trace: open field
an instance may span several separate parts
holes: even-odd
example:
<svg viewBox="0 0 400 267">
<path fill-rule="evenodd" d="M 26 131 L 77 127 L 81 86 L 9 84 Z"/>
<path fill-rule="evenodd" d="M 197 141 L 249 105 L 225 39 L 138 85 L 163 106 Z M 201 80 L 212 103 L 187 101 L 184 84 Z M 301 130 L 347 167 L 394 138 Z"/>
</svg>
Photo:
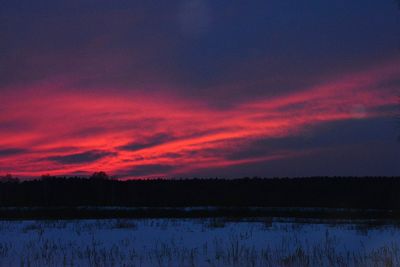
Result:
<svg viewBox="0 0 400 267">
<path fill-rule="evenodd" d="M 96 220 L 58 220 L 0 221 L 0 266 L 400 266 L 400 228 L 394 224 L 380 224 L 373 221 L 330 221 L 318 222 L 301 220 L 256 218 L 237 220 L 218 218 L 205 218 L 201 219 L 118 219 Z"/>
</svg>

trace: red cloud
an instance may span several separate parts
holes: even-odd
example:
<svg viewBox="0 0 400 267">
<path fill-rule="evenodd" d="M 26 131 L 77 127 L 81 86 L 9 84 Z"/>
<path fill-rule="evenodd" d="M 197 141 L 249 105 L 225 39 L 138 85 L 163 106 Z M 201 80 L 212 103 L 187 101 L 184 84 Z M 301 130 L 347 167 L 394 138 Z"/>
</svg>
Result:
<svg viewBox="0 0 400 267">
<path fill-rule="evenodd" d="M 113 92 L 102 90 L 95 94 L 76 92 L 63 83 L 49 82 L 33 85 L 28 88 L 11 88 L 5 91 L 1 101 L 0 126 L 0 172 L 7 172 L 24 176 L 36 176 L 47 172 L 56 175 L 103 170 L 115 175 L 123 174 L 129 177 L 180 176 L 195 169 L 244 164 L 251 162 L 274 160 L 300 155 L 297 151 L 279 151 L 272 155 L 245 159 L 233 159 L 225 156 L 230 151 L 238 149 L 249 141 L 259 138 L 272 138 L 296 135 L 306 130 L 308 126 L 333 121 L 388 116 L 380 107 L 396 104 L 397 99 L 393 95 L 393 90 L 381 89 L 381 84 L 399 76 L 400 72 L 395 62 L 379 68 L 349 75 L 339 80 L 333 81 L 301 91 L 245 103 L 239 103 L 223 110 L 209 107 L 205 103 L 169 95 L 151 94 L 132 94 Z"/>
</svg>

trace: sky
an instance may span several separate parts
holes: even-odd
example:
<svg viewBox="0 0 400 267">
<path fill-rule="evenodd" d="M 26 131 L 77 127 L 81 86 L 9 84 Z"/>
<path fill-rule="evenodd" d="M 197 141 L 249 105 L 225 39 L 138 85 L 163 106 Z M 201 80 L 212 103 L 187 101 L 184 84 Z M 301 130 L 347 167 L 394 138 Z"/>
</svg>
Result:
<svg viewBox="0 0 400 267">
<path fill-rule="evenodd" d="M 0 173 L 29 178 L 44 175 L 87 175 L 100 170 L 121 179 L 138 178 L 220 177 L 227 178 L 262 176 L 267 177 L 400 175 L 400 126 L 396 119 L 400 112 L 400 3 L 395 0 L 336 0 L 332 1 L 262 0 L 247 1 L 175 0 L 168 1 L 88 0 L 2 0 L 0 4 Z"/>
</svg>

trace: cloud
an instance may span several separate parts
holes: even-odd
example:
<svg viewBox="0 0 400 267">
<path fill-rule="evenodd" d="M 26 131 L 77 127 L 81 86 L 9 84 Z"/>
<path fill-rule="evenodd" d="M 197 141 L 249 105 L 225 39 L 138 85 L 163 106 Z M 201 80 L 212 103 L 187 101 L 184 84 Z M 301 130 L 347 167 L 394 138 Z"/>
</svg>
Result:
<svg viewBox="0 0 400 267">
<path fill-rule="evenodd" d="M 0 128 L 1 147 L 29 148 L 29 155 L 23 154 L 1 158 L 0 169 L 20 175 L 35 176 L 47 173 L 54 175 L 84 171 L 89 173 L 101 170 L 113 175 L 135 178 L 143 175 L 170 176 L 190 174 L 195 170 L 225 168 L 286 159 L 296 156 L 305 151 L 352 145 L 361 143 L 366 144 L 386 139 L 391 124 L 385 124 L 398 100 L 393 95 L 393 90 L 389 88 L 382 89 L 381 84 L 398 76 L 398 66 L 392 62 L 350 73 L 345 76 L 303 89 L 255 99 L 236 102 L 222 108 L 211 105 L 202 99 L 195 100 L 184 96 L 155 92 L 139 93 L 134 90 L 99 91 L 92 93 L 86 91 L 78 92 L 72 88 L 68 80 L 51 80 L 20 88 L 11 88 L 2 95 L 3 102 L 0 123 L 19 122 L 13 134 Z M 358 105 L 363 107 L 362 118 L 353 109 Z M 17 130 L 25 121 L 29 128 L 24 130 Z M 109 152 L 118 150 L 118 154 Z"/>
<path fill-rule="evenodd" d="M 29 150 L 21 148 L 7 148 L 3 149 L 0 149 L 0 157 L 5 157 L 17 155 L 27 153 Z"/>
<path fill-rule="evenodd" d="M 398 162 L 400 155 L 398 147 L 392 144 L 382 143 L 375 143 L 367 145 L 362 144 L 343 146 L 332 148 L 311 150 L 294 156 L 268 160 L 251 161 L 240 164 L 224 166 L 213 166 L 190 170 L 186 174 L 187 177 L 221 177 L 230 178 L 251 177 L 255 176 L 262 177 L 296 177 L 321 176 L 398 176 L 400 169 Z"/>
<path fill-rule="evenodd" d="M 331 149 L 342 146 L 352 146 L 366 144 L 373 144 L 377 142 L 383 142 L 395 145 L 396 139 L 395 122 L 389 118 L 385 119 L 379 118 L 361 119 L 353 119 L 324 122 L 316 125 L 310 126 L 294 135 L 290 135 L 281 137 L 253 138 L 246 141 L 240 146 L 225 153 L 225 157 L 229 160 L 238 160 L 262 157 L 274 155 L 281 152 L 292 151 L 304 152 L 311 151 L 318 149 Z"/>
<path fill-rule="evenodd" d="M 253 1 L 245 5 L 225 0 L 218 2 L 206 0 L 174 0 L 163 3 L 116 0 L 111 3 L 105 1 L 85 3 L 73 1 L 45 1 L 41 4 L 32 5 L 26 0 L 5 2 L 0 13 L 3 26 L 0 30 L 3 41 L 0 45 L 0 88 L 18 85 L 29 85 L 33 82 L 61 77 L 66 78 L 75 90 L 96 92 L 120 90 L 124 92 L 155 91 L 181 95 L 187 98 L 200 98 L 216 106 L 235 104 L 241 101 L 279 94 L 283 92 L 292 92 L 317 84 L 323 80 L 337 77 L 368 64 L 374 65 L 385 57 L 389 58 L 397 43 L 394 36 L 398 36 L 397 11 L 392 12 L 393 6 L 377 2 L 362 6 L 356 3 L 346 3 L 349 12 L 345 14 L 337 8 L 337 4 L 303 3 L 295 5 L 287 5 L 278 0 L 270 1 Z M 375 38 L 371 32 L 379 33 L 380 38 Z M 369 17 L 375 17 L 379 24 Z"/>
<path fill-rule="evenodd" d="M 140 142 L 133 142 L 120 147 L 120 149 L 130 151 L 135 151 L 160 145 L 169 141 L 173 140 L 173 137 L 165 133 L 160 133 L 158 134 L 150 137 Z"/>
<path fill-rule="evenodd" d="M 61 164 L 82 164 L 94 162 L 103 158 L 111 156 L 115 156 L 115 153 L 113 153 L 106 151 L 101 151 L 93 150 L 75 154 L 71 154 L 60 156 L 56 156 L 48 157 L 47 160 L 53 161 L 58 163 Z"/>
</svg>

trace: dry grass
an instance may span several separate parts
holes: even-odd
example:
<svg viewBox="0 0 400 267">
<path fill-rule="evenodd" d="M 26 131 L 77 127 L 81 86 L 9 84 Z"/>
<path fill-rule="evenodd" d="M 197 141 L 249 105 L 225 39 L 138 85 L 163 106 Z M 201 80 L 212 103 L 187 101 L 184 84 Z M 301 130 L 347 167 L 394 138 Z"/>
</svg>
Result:
<svg viewBox="0 0 400 267">
<path fill-rule="evenodd" d="M 400 241 L 388 243 L 369 251 L 365 247 L 365 243 L 360 245 L 360 249 L 344 251 L 338 239 L 327 230 L 322 240 L 316 243 L 306 239 L 301 239 L 302 229 L 297 224 L 280 226 L 279 231 L 283 231 L 288 234 L 277 243 L 260 247 L 250 242 L 254 237 L 253 229 L 237 232 L 230 232 L 225 236 L 203 241 L 200 245 L 194 248 L 182 246 L 173 238 L 154 243 L 152 246 L 143 247 L 133 239 L 127 238 L 111 243 L 106 243 L 97 238 L 96 234 L 99 229 L 126 229 L 138 231 L 140 227 L 133 220 L 109 220 L 107 221 L 84 222 L 76 221 L 70 222 L 75 235 L 79 236 L 83 234 L 90 235 L 90 241 L 84 244 L 69 241 L 65 241 L 61 238 L 48 237 L 44 232 L 67 227 L 67 222 L 32 222 L 25 225 L 21 230 L 21 234 L 29 234 L 30 239 L 24 241 L 21 249 L 17 249 L 18 244 L 14 242 L 0 242 L 0 266 L 124 266 L 239 266 L 243 267 L 270 266 L 383 266 L 400 266 Z M 226 227 L 225 223 L 213 221 L 203 221 L 205 231 L 217 231 L 221 227 Z M 149 225 L 158 229 L 167 228 L 169 224 L 168 220 L 160 222 L 149 221 Z M 277 230 L 270 227 L 263 231 L 273 231 Z M 2 230 L 11 228 L 3 225 Z M 177 221 L 169 222 L 176 226 Z M 19 255 L 12 255 L 18 250 Z"/>
</svg>

